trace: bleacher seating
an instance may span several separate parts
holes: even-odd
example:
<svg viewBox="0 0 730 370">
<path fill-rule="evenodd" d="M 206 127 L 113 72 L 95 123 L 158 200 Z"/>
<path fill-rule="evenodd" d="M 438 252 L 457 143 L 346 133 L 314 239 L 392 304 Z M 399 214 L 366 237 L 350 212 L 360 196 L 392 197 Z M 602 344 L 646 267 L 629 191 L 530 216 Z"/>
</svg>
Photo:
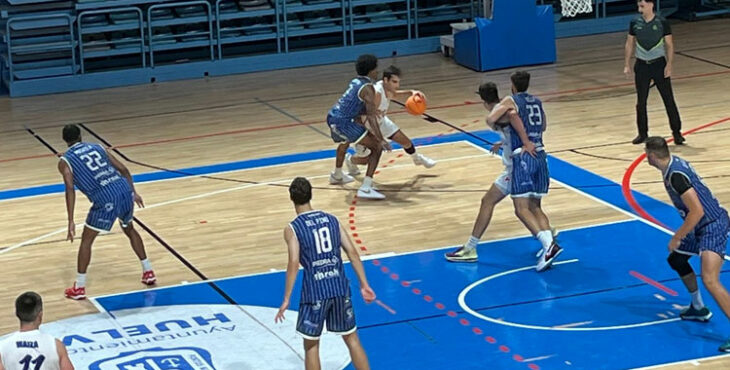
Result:
<svg viewBox="0 0 730 370">
<path fill-rule="evenodd" d="M 314 49 L 348 47 L 395 41 L 421 39 L 450 33 L 450 23 L 469 21 L 481 13 L 481 0 L 154 0 L 78 0 L 74 2 L 55 0 L 0 0 L 3 41 L 0 47 L 2 83 L 15 95 L 83 89 L 86 78 L 96 73 L 128 71 L 139 74 L 163 66 L 172 68 L 181 64 L 201 62 L 214 64 L 243 57 L 281 54 Z M 14 84 L 26 88 L 31 80 L 55 78 L 69 75 L 77 85 L 69 89 L 67 82 L 58 80 L 47 89 L 35 81 L 32 89 L 14 92 Z M 596 0 L 600 12 L 623 0 Z M 142 77 L 131 79 L 119 77 L 120 85 Z"/>
</svg>

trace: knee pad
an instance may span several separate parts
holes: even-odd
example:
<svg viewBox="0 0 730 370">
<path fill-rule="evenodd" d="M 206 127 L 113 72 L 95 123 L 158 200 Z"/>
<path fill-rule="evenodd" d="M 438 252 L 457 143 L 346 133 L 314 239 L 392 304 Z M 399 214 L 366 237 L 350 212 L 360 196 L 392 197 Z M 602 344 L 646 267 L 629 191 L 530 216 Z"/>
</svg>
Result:
<svg viewBox="0 0 730 370">
<path fill-rule="evenodd" d="M 680 277 L 683 277 L 694 272 L 688 261 L 691 256 L 684 254 L 676 252 L 672 252 L 667 259 L 667 261 L 672 269 L 678 273 Z"/>
</svg>

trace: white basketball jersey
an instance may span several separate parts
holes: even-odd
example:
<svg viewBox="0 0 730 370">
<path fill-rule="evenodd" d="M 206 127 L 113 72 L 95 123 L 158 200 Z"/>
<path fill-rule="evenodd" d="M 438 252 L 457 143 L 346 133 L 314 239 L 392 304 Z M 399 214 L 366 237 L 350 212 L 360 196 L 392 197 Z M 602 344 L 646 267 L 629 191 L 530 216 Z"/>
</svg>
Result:
<svg viewBox="0 0 730 370">
<path fill-rule="evenodd" d="M 381 99 L 380 104 L 378 108 L 382 115 L 386 114 L 388 110 L 390 101 L 386 94 L 386 93 L 383 86 L 383 82 L 382 80 L 375 83 L 374 87 L 376 92 L 381 95 Z"/>
<path fill-rule="evenodd" d="M 2 364 L 6 370 L 59 370 L 60 366 L 56 343 L 56 339 L 50 335 L 42 333 L 38 330 L 22 332 L 15 332 L 9 336 L 0 343 L 0 355 L 2 359 Z"/>
<path fill-rule="evenodd" d="M 502 140 L 502 161 L 506 168 L 510 169 L 512 166 L 512 152 L 511 143 L 510 130 L 509 126 L 497 130 Z"/>
</svg>

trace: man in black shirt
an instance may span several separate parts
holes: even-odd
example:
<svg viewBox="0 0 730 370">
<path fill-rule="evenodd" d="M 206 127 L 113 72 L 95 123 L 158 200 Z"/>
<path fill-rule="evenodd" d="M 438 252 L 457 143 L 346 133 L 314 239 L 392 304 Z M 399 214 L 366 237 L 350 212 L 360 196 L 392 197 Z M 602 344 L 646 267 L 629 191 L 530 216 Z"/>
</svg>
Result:
<svg viewBox="0 0 730 370">
<path fill-rule="evenodd" d="M 681 133 L 681 122 L 678 110 L 673 95 L 670 79 L 671 75 L 674 50 L 670 24 L 665 19 L 654 12 L 655 0 L 639 0 L 638 5 L 640 16 L 631 21 L 625 48 L 625 63 L 624 72 L 628 77 L 631 73 L 630 60 L 635 48 L 636 61 L 634 65 L 635 83 L 637 94 L 637 116 L 638 136 L 633 140 L 633 144 L 642 144 L 648 136 L 647 100 L 651 81 L 653 80 L 660 93 L 666 109 L 675 144 L 681 145 L 685 140 Z"/>
</svg>

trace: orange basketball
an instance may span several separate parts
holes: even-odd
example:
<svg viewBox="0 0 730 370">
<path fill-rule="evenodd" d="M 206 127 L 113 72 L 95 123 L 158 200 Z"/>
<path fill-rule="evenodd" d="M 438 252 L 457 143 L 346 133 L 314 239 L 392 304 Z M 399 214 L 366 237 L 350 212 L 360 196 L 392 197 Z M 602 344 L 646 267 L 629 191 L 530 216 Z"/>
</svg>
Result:
<svg viewBox="0 0 730 370">
<path fill-rule="evenodd" d="M 411 95 L 407 100 L 405 104 L 405 109 L 406 107 L 407 112 L 413 115 L 422 115 L 426 110 L 426 105 L 425 101 L 422 96 L 418 95 Z"/>
</svg>

